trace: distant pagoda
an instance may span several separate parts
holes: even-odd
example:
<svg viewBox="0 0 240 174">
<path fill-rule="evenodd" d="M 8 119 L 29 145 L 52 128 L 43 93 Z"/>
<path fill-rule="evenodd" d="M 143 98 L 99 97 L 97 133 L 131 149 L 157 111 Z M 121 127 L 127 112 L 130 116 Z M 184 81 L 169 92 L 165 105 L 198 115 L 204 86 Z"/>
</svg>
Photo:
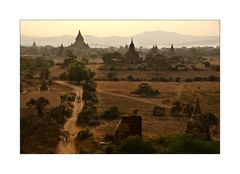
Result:
<svg viewBox="0 0 240 174">
<path fill-rule="evenodd" d="M 58 50 L 57 55 L 59 56 L 63 56 L 64 54 L 64 48 L 62 43 Z"/>
<path fill-rule="evenodd" d="M 175 54 L 175 50 L 174 49 L 173 44 L 171 44 L 170 53 L 170 55 L 174 55 Z"/>
<path fill-rule="evenodd" d="M 130 42 L 129 48 L 127 52 L 124 57 L 124 63 L 131 64 L 137 64 L 141 62 L 141 59 L 138 53 L 135 49 L 135 46 L 133 42 L 133 39 L 131 39 L 131 44 Z"/>
<path fill-rule="evenodd" d="M 84 39 L 82 35 L 81 34 L 80 29 L 74 43 L 73 44 L 72 43 L 70 47 L 81 49 L 88 49 L 89 47 L 89 45 L 84 42 Z"/>
<path fill-rule="evenodd" d="M 35 42 L 34 40 L 32 47 L 35 47 L 33 48 L 37 47 Z"/>
<path fill-rule="evenodd" d="M 159 54 L 159 51 L 157 45 L 154 46 L 153 44 L 153 46 L 150 50 L 149 54 L 152 54 L 150 55 L 155 56 Z"/>
</svg>

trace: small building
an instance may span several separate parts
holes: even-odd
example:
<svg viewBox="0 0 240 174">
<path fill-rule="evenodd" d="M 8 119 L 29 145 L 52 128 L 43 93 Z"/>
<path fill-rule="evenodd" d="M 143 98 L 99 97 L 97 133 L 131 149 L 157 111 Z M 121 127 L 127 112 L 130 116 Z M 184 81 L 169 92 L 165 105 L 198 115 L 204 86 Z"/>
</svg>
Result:
<svg viewBox="0 0 240 174">
<path fill-rule="evenodd" d="M 142 117 L 137 115 L 125 115 L 124 117 L 123 115 L 117 126 L 114 132 L 114 142 L 119 142 L 124 139 L 128 137 L 129 136 L 134 136 L 139 135 L 137 136 L 142 136 Z"/>
</svg>

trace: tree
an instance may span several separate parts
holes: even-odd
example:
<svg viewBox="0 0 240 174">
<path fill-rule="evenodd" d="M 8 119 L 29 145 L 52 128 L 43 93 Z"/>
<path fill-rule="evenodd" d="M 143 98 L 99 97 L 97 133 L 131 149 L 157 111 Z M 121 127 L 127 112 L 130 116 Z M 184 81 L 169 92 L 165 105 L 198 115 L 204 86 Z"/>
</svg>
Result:
<svg viewBox="0 0 240 174">
<path fill-rule="evenodd" d="M 187 117 L 191 117 L 193 113 L 194 109 L 194 107 L 192 105 L 188 104 L 184 104 L 183 107 L 183 112 Z"/>
<path fill-rule="evenodd" d="M 173 104 L 173 106 L 171 108 L 171 114 L 174 116 L 178 117 L 182 115 L 182 108 L 183 110 L 181 103 L 179 101 L 175 101 Z"/>
<path fill-rule="evenodd" d="M 85 67 L 82 63 L 78 62 L 73 62 L 75 63 L 71 63 L 68 68 L 68 80 L 79 82 L 84 80 L 88 80 L 93 77 L 92 76 L 90 70 Z"/>
<path fill-rule="evenodd" d="M 212 65 L 208 62 L 203 62 L 203 64 L 206 68 L 210 68 L 211 66 Z"/>
<path fill-rule="evenodd" d="M 156 72 L 156 76 L 158 73 L 158 71 L 167 69 L 169 65 L 167 61 L 167 58 L 163 55 L 159 54 L 155 56 L 153 56 L 150 54 L 151 55 L 147 55 L 146 60 L 147 63 L 150 68 Z"/>
<path fill-rule="evenodd" d="M 31 100 L 27 102 L 26 105 L 31 108 L 35 108 L 37 111 L 39 116 L 44 116 L 44 115 L 43 111 L 46 105 L 47 106 L 49 103 L 49 101 L 43 97 L 41 97 L 35 100 L 36 99 L 29 99 Z"/>
<path fill-rule="evenodd" d="M 81 130 L 78 132 L 77 139 L 82 140 L 84 140 L 90 137 L 91 135 L 92 137 L 92 135 L 89 130 L 88 128 Z"/>
<path fill-rule="evenodd" d="M 20 147 L 21 153 L 28 154 L 38 154 L 55 153 L 56 147 L 59 142 L 59 138 L 58 138 L 61 134 L 58 123 L 57 125 L 55 121 L 55 120 L 50 117 L 21 117 L 20 120 Z"/>
<path fill-rule="evenodd" d="M 218 121 L 216 116 L 214 114 L 210 113 L 206 113 L 202 114 L 196 118 L 191 122 L 188 123 L 186 132 L 194 136 L 195 137 L 205 140 L 211 140 L 210 129 L 211 126 L 216 125 L 217 125 Z"/>
<path fill-rule="evenodd" d="M 72 109 L 68 108 L 67 107 L 63 105 L 60 105 L 50 110 L 47 114 L 49 116 L 55 119 L 57 123 L 64 124 L 68 117 L 69 118 L 72 114 Z"/>
<path fill-rule="evenodd" d="M 91 120 L 95 118 L 96 118 L 96 116 L 94 111 L 91 107 L 87 107 L 85 108 L 78 114 L 77 121 L 78 124 L 85 123 L 87 123 Z"/>
<path fill-rule="evenodd" d="M 114 65 L 122 59 L 122 57 L 121 53 L 114 51 L 116 52 L 111 53 L 107 53 L 103 54 L 102 59 L 104 63 L 104 64 L 109 65 Z"/>
</svg>

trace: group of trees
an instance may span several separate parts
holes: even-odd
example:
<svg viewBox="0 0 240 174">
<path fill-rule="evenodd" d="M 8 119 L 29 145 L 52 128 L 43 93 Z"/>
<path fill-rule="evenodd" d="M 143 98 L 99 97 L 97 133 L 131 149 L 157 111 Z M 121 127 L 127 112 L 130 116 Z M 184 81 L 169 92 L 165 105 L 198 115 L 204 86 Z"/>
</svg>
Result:
<svg viewBox="0 0 240 174">
<path fill-rule="evenodd" d="M 187 78 L 186 77 L 185 82 L 202 81 L 206 81 L 213 82 L 220 81 L 220 77 L 214 76 L 215 75 L 211 75 L 207 77 L 201 77 Z"/>
<path fill-rule="evenodd" d="M 152 89 L 152 88 L 149 84 L 145 83 L 141 83 L 138 87 L 137 89 L 136 89 L 132 92 L 131 93 L 144 96 L 157 96 L 161 93 L 157 90 Z"/>
<path fill-rule="evenodd" d="M 217 126 L 219 123 L 219 121 L 215 115 L 211 113 L 204 113 L 199 115 L 198 115 L 194 117 L 194 119 L 188 122 L 187 127 L 186 133 L 187 133 L 197 138 L 205 140 L 211 140 L 211 135 L 210 130 L 212 126 Z"/>
<path fill-rule="evenodd" d="M 62 134 L 61 133 L 59 126 L 52 117 L 47 117 L 31 116 L 29 117 L 21 117 L 20 122 L 20 152 L 26 154 L 38 154 L 55 153 L 56 146 L 59 141 L 58 137 Z"/>
<path fill-rule="evenodd" d="M 214 141 L 204 140 L 200 138 L 197 138 L 191 135 L 187 134 L 180 134 L 176 135 L 160 136 L 158 138 L 147 140 L 143 140 L 142 137 L 136 136 L 132 136 L 128 137 L 119 144 L 111 144 L 107 146 L 104 150 L 104 152 L 110 154 L 114 153 L 121 154 L 152 154 L 156 153 L 163 154 L 219 154 L 220 152 L 220 144 L 218 141 Z"/>
<path fill-rule="evenodd" d="M 68 67 L 68 70 L 67 79 L 71 81 L 75 81 L 77 82 L 84 81 L 84 80 L 88 81 L 92 79 L 94 76 L 96 74 L 84 66 L 85 65 L 80 62 L 73 62 L 75 63 L 71 63 Z"/>
<path fill-rule="evenodd" d="M 116 52 L 110 53 L 105 53 L 102 55 L 102 59 L 105 65 L 115 65 L 121 62 L 123 58 L 122 54 L 118 52 L 114 51 Z"/>
<path fill-rule="evenodd" d="M 30 57 L 21 57 L 20 60 L 20 69 L 21 73 L 22 71 L 31 70 L 37 70 L 39 69 L 52 67 L 54 64 L 53 60 L 48 60 L 43 57 L 39 56 L 41 57 L 34 58 Z"/>
<path fill-rule="evenodd" d="M 175 101 L 172 106 L 170 110 L 171 111 L 171 115 L 175 117 L 184 117 L 182 116 L 190 117 L 192 116 L 194 109 L 194 107 L 190 104 L 185 104 L 178 101 Z"/>
<path fill-rule="evenodd" d="M 72 115 L 72 105 L 68 103 L 72 101 L 72 97 L 67 97 L 67 101 L 54 108 L 50 109 L 47 113 L 45 110 L 46 106 L 50 104 L 50 103 L 45 97 L 41 97 L 36 99 L 30 99 L 26 104 L 29 108 L 33 108 L 37 111 L 37 115 L 26 117 L 22 116 L 20 120 L 21 132 L 21 153 L 55 153 L 55 148 L 59 140 L 58 138 L 61 134 L 60 130 L 63 125 L 67 119 Z M 71 96 L 74 94 L 69 94 Z"/>
<path fill-rule="evenodd" d="M 78 124 L 82 124 L 97 125 L 98 123 L 97 109 L 95 105 L 98 101 L 96 94 L 96 83 L 92 80 L 88 81 L 84 81 L 86 82 L 83 84 L 83 95 L 84 105 L 82 111 L 78 114 L 77 123 Z"/>
</svg>

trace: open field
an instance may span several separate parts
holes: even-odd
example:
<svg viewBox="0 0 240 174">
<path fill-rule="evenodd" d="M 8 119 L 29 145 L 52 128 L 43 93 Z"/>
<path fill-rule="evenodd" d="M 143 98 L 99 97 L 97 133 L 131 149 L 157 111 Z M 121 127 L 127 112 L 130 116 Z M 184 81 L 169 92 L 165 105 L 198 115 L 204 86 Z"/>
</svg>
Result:
<svg viewBox="0 0 240 174">
<path fill-rule="evenodd" d="M 122 111 L 126 114 L 131 114 L 135 109 L 139 109 L 139 113 L 142 117 L 143 121 L 143 136 L 146 138 L 151 138 L 156 137 L 160 134 L 179 134 L 184 133 L 188 118 L 177 118 L 169 117 L 169 109 L 167 109 L 167 118 L 157 118 L 152 115 L 152 110 L 154 106 L 158 104 L 162 104 L 170 107 L 173 102 L 177 100 L 186 103 L 194 104 L 196 97 L 199 97 L 200 101 L 201 108 L 203 112 L 212 112 L 219 117 L 220 113 L 220 98 L 219 96 L 220 86 L 219 82 L 196 82 L 192 83 L 156 82 L 148 82 L 154 89 L 158 89 L 160 92 L 160 98 L 148 98 L 138 97 L 129 93 L 132 91 L 141 83 L 139 82 L 128 82 L 124 81 L 114 82 L 97 81 L 97 95 L 99 100 L 99 104 L 97 106 L 99 114 L 104 110 L 112 106 L 117 106 Z M 93 129 L 94 135 L 97 139 L 101 139 L 106 133 L 113 133 L 116 126 L 119 120 L 114 120 L 112 121 L 101 121 L 101 125 Z"/>
<path fill-rule="evenodd" d="M 51 108 L 58 106 L 60 103 L 60 98 L 59 96 L 67 93 L 72 91 L 71 88 L 67 87 L 54 83 L 51 84 L 53 85 L 47 85 L 48 87 L 48 91 L 39 91 L 40 83 L 36 82 L 33 85 L 24 87 L 24 91 L 21 93 L 20 100 L 20 110 L 21 116 L 25 116 L 34 114 L 37 112 L 33 109 L 31 109 L 26 106 L 26 102 L 33 98 L 34 99 L 41 97 L 43 97 L 49 100 L 50 104 L 46 106 L 46 110 L 48 110 Z"/>
<path fill-rule="evenodd" d="M 208 112 L 212 112 L 218 116 L 219 116 L 220 91 L 220 82 L 193 82 L 189 83 L 183 82 L 185 83 L 165 82 L 146 82 L 154 88 L 152 89 L 158 89 L 160 93 L 160 96 L 156 98 L 148 98 L 144 97 L 144 101 L 145 100 L 154 104 L 163 104 L 171 106 L 174 101 L 178 100 L 182 102 L 189 103 L 194 103 L 197 96 L 200 100 L 202 110 Z M 142 98 L 129 93 L 137 88 L 137 86 L 142 82 L 132 82 L 120 81 L 116 82 L 102 81 L 97 81 L 97 89 L 103 90 L 108 92 L 120 94 L 133 97 Z M 105 97 L 103 96 L 107 94 L 100 94 L 100 100 Z M 112 98 L 109 104 L 113 103 L 116 98 Z M 101 102 L 103 107 L 108 104 L 104 104 L 105 100 Z M 143 109 L 140 106 L 139 110 Z M 117 103 L 122 103 L 121 101 Z M 101 109 L 101 105 L 100 107 L 99 109 Z M 131 109 L 134 110 L 135 108 Z M 131 108 L 133 107 L 128 107 Z"/>
</svg>

